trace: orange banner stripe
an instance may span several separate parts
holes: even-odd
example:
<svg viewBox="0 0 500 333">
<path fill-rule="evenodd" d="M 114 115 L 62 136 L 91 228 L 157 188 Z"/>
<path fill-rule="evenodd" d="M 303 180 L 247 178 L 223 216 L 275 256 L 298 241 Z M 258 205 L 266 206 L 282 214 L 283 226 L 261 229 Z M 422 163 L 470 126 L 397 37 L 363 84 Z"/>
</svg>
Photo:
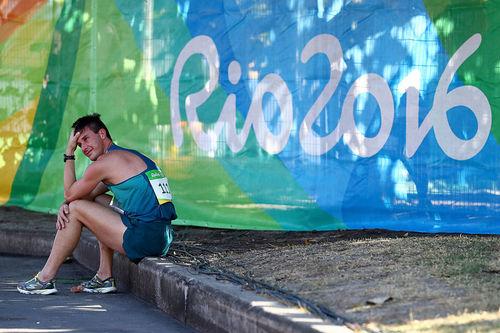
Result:
<svg viewBox="0 0 500 333">
<path fill-rule="evenodd" d="M 8 39 L 16 29 L 23 25 L 47 0 L 0 0 L 0 43 Z"/>
<path fill-rule="evenodd" d="M 0 122 L 0 173 L 2 176 L 0 180 L 0 204 L 3 204 L 9 200 L 12 184 L 18 168 L 26 150 L 34 119 L 38 102 L 38 98 L 25 108 L 15 113 L 8 118 Z"/>
</svg>

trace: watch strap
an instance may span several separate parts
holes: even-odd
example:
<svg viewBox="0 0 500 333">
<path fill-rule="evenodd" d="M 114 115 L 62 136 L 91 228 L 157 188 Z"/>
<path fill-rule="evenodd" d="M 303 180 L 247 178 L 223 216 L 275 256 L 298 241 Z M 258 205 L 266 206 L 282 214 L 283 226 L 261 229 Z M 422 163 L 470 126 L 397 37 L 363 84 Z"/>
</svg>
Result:
<svg viewBox="0 0 500 333">
<path fill-rule="evenodd" d="M 68 155 L 64 154 L 64 162 L 66 162 L 68 160 L 75 160 L 75 155 Z"/>
</svg>

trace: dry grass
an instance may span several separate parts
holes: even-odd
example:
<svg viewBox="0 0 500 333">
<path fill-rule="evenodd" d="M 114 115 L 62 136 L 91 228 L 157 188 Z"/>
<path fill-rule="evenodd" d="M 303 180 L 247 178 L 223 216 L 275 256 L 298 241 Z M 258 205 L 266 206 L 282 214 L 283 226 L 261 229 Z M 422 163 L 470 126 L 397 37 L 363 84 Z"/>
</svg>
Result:
<svg viewBox="0 0 500 333">
<path fill-rule="evenodd" d="M 369 324 L 367 327 L 374 330 L 381 330 L 388 333 L 419 333 L 430 332 L 453 333 L 478 333 L 483 332 L 485 333 L 500 332 L 500 311 L 496 312 L 489 312 L 467 313 L 456 315 L 452 315 L 444 317 L 424 320 L 416 320 L 410 321 L 404 324 L 396 325 L 383 325 Z"/>
<path fill-rule="evenodd" d="M 287 244 L 264 246 L 243 251 L 233 250 L 204 256 L 212 265 L 224 268 L 241 275 L 250 275 L 255 279 L 294 293 L 314 302 L 325 306 L 337 313 L 354 321 L 381 327 L 384 331 L 407 332 L 413 330 L 417 332 L 489 332 L 500 331 L 499 312 L 500 306 L 500 238 L 495 236 L 425 235 L 416 234 L 400 237 L 372 237 L 349 239 L 331 239 L 323 241 L 306 240 L 303 244 Z M 367 305 L 372 298 L 388 298 L 387 302 L 377 305 Z"/>
</svg>

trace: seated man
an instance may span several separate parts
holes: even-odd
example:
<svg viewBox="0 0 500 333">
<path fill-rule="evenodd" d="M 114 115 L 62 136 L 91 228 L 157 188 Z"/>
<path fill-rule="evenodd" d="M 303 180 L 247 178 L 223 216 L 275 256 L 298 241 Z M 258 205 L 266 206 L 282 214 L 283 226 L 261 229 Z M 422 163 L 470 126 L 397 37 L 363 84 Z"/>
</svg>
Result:
<svg viewBox="0 0 500 333">
<path fill-rule="evenodd" d="M 100 250 L 100 262 L 98 271 L 91 280 L 80 285 L 80 291 L 103 293 L 116 291 L 115 281 L 112 276 L 112 262 L 114 250 L 124 254 L 135 263 L 147 256 L 165 255 L 173 238 L 171 220 L 177 218 L 167 179 L 153 161 L 136 151 L 123 148 L 114 144 L 108 130 L 97 113 L 79 118 L 73 125 L 64 156 L 64 196 L 66 201 L 60 207 L 56 224 L 57 231 L 49 258 L 41 271 L 33 278 L 18 285 L 18 291 L 25 294 L 51 294 L 57 292 L 54 279 L 59 268 L 64 261 L 73 251 L 78 243 L 84 225 L 98 238 Z M 81 179 L 76 180 L 74 155 L 77 145 L 92 162 L 85 171 Z M 115 196 L 105 194 L 109 189 Z"/>
</svg>

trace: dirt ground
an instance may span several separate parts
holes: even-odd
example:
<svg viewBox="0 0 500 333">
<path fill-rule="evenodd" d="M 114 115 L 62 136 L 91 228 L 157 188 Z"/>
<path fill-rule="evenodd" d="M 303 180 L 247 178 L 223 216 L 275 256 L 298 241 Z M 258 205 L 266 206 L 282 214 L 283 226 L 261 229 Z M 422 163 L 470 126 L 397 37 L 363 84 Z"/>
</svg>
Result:
<svg viewBox="0 0 500 333">
<path fill-rule="evenodd" d="M 284 290 L 323 306 L 342 317 L 361 324 L 365 327 L 387 331 L 491 332 L 496 330 L 500 332 L 500 237 L 495 236 L 428 234 L 372 230 L 298 233 L 286 232 L 266 232 L 215 230 L 192 228 L 177 228 L 177 237 L 171 252 L 174 257 L 182 256 L 182 249 L 188 247 L 189 253 L 200 257 L 211 265 L 236 273 Z M 412 328 L 404 325 L 411 322 Z"/>
<path fill-rule="evenodd" d="M 259 292 L 280 290 L 286 294 L 296 295 L 305 301 L 322 308 L 343 319 L 359 324 L 368 330 L 390 332 L 500 332 L 500 235 L 431 234 L 396 232 L 381 230 L 335 231 L 329 232 L 278 232 L 242 231 L 181 227 L 175 227 L 175 239 L 167 259 L 182 264 L 191 266 L 199 272 L 220 273 L 220 278 L 230 277 L 241 282 L 248 288 L 256 287 Z M 53 223 L 54 217 L 48 214 L 30 212 L 12 207 L 0 207 L 0 228 L 19 229 L 19 223 L 33 231 L 46 228 L 47 223 Z M 247 281 L 256 281 L 255 286 Z"/>
</svg>

